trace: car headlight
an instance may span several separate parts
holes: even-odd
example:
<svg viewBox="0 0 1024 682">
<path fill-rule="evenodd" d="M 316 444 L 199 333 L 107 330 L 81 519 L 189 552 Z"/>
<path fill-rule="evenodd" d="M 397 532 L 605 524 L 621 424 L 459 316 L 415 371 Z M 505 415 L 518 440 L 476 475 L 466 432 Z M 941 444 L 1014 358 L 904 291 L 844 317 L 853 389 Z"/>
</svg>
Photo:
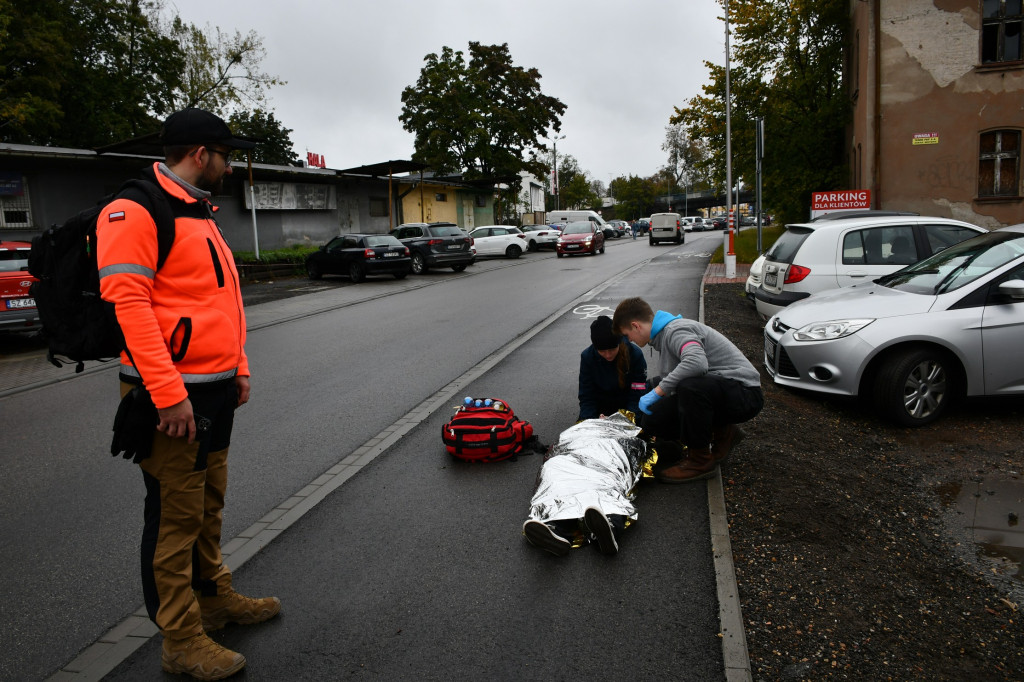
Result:
<svg viewBox="0 0 1024 682">
<path fill-rule="evenodd" d="M 588 237 L 585 240 L 585 244 L 586 242 L 588 244 L 592 242 L 593 238 L 594 237 Z"/>
<path fill-rule="evenodd" d="M 814 341 L 835 340 L 856 333 L 875 320 L 874 319 L 866 319 L 833 320 L 808 324 L 792 333 L 795 341 Z"/>
</svg>

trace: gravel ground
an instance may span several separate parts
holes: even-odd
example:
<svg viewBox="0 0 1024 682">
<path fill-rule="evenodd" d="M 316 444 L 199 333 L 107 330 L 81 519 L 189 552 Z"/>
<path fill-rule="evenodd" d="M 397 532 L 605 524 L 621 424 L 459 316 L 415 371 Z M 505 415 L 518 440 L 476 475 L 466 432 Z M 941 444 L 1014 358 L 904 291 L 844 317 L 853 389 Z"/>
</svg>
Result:
<svg viewBox="0 0 1024 682">
<path fill-rule="evenodd" d="M 991 494 L 984 482 L 998 478 L 1017 482 L 1022 464 L 1020 441 L 1024 399 L 967 401 L 933 424 L 916 430 L 892 426 L 855 401 L 825 398 L 776 386 L 762 367 L 762 327 L 740 283 L 705 286 L 705 321 L 733 340 L 761 372 L 767 407 L 744 427 L 747 435 L 723 468 L 730 533 L 754 680 L 1024 680 L 1024 629 L 1018 607 L 1024 597 L 1018 563 L 983 555 L 955 502 L 963 491 Z M 1020 494 L 1007 502 L 1010 527 L 1023 512 Z"/>
</svg>

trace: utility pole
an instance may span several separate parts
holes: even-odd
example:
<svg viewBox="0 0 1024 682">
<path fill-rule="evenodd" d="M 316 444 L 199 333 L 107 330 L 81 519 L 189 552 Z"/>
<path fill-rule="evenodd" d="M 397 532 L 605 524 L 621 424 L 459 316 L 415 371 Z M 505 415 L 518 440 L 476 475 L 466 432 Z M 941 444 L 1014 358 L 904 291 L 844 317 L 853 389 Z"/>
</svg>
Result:
<svg viewBox="0 0 1024 682">
<path fill-rule="evenodd" d="M 729 15 L 729 1 L 725 0 L 725 81 L 726 143 L 726 204 L 728 220 L 723 246 L 726 277 L 731 278 L 735 277 L 736 268 L 733 241 L 734 234 L 732 196 L 731 131 L 731 101 L 730 78 L 730 38 Z"/>
<path fill-rule="evenodd" d="M 557 135 L 553 137 L 553 171 L 552 186 L 556 204 L 556 210 L 559 210 L 560 206 L 559 193 L 557 165 L 557 140 L 565 138 L 565 135 Z"/>
</svg>

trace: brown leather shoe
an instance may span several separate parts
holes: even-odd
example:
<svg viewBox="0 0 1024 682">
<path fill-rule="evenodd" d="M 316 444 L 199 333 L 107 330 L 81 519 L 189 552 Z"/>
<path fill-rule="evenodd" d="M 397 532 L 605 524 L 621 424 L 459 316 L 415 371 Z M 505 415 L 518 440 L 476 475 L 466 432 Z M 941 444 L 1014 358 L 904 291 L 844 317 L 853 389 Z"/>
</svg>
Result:
<svg viewBox="0 0 1024 682">
<path fill-rule="evenodd" d="M 659 481 L 666 483 L 686 483 L 705 479 L 713 476 L 717 465 L 710 449 L 688 449 L 686 456 L 680 463 L 656 472 L 656 476 Z"/>
<path fill-rule="evenodd" d="M 713 441 L 711 447 L 711 452 L 717 464 L 725 460 L 732 450 L 746 435 L 744 431 L 738 426 L 733 424 L 729 424 L 714 430 L 712 435 Z"/>
<path fill-rule="evenodd" d="M 180 640 L 164 638 L 162 652 L 162 667 L 164 671 L 172 673 L 184 673 L 201 680 L 219 680 L 233 675 L 245 666 L 246 661 L 243 655 L 225 648 L 212 640 L 204 632 L 194 636 Z"/>
</svg>

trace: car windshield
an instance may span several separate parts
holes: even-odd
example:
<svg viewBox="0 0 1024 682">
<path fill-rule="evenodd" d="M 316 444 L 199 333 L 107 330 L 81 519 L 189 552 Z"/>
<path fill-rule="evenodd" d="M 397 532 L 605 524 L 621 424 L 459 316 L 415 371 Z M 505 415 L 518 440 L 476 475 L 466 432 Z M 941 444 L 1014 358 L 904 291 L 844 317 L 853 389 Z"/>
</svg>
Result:
<svg viewBox="0 0 1024 682">
<path fill-rule="evenodd" d="M 390 235 L 370 235 L 366 237 L 366 243 L 368 247 L 400 247 L 404 245 L 396 238 Z"/>
<path fill-rule="evenodd" d="M 458 237 L 463 236 L 463 231 L 457 226 L 451 225 L 449 226 L 431 226 L 429 229 L 432 235 L 438 237 Z"/>
<path fill-rule="evenodd" d="M 591 234 L 593 230 L 589 221 L 585 222 L 576 222 L 568 223 L 562 231 L 562 235 L 573 234 Z"/>
<path fill-rule="evenodd" d="M 775 262 L 792 263 L 797 251 L 802 244 L 812 232 L 812 230 L 790 226 L 782 233 L 776 241 L 766 253 L 766 258 Z"/>
<path fill-rule="evenodd" d="M 15 272 L 27 269 L 28 263 L 28 250 L 5 250 L 0 252 L 0 272 Z"/>
<path fill-rule="evenodd" d="M 906 292 L 930 295 L 936 295 L 956 290 L 1008 263 L 1024 254 L 1024 234 L 1017 232 L 1006 232 L 994 231 L 964 241 L 906 268 L 876 280 L 879 285 Z"/>
</svg>

